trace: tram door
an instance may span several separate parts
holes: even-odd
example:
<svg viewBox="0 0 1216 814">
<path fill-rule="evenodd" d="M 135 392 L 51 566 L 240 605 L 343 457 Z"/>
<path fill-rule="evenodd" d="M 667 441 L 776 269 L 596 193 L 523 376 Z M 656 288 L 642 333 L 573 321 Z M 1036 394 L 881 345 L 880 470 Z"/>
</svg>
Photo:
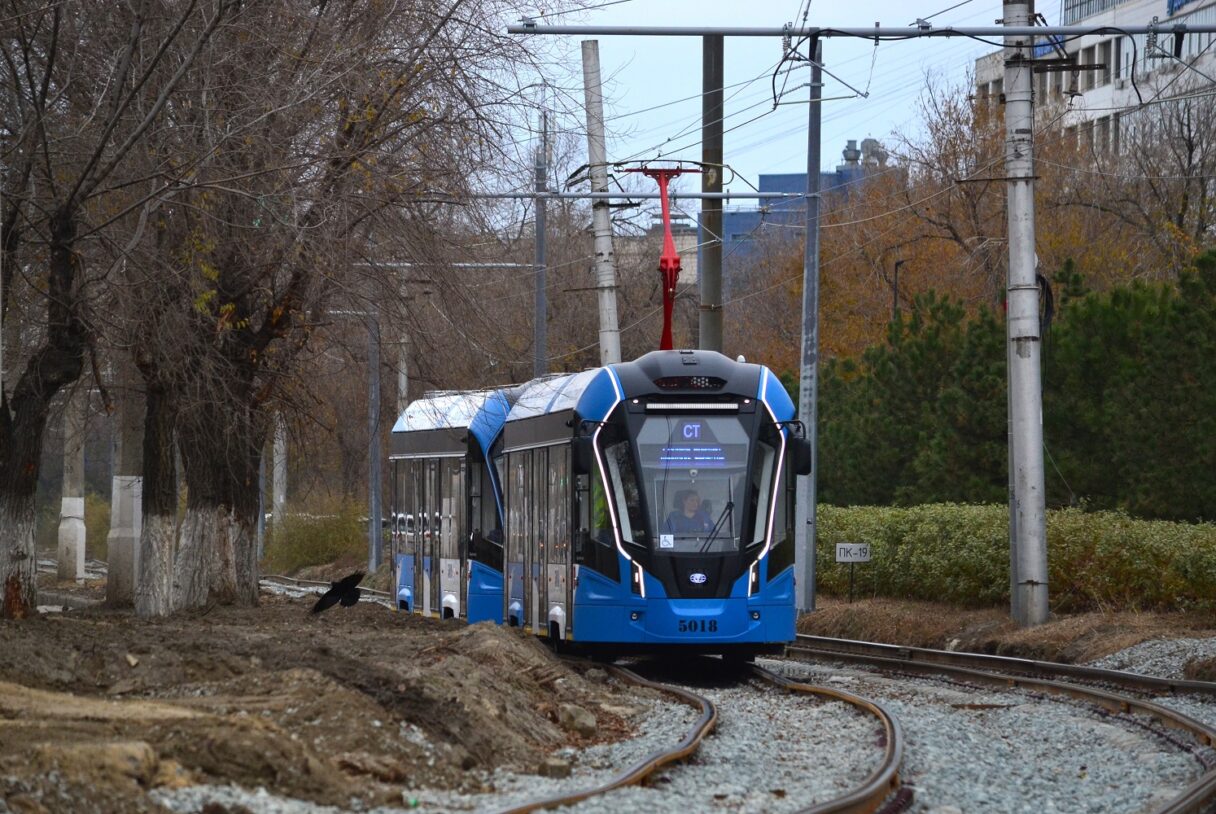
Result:
<svg viewBox="0 0 1216 814">
<path fill-rule="evenodd" d="M 524 576 L 526 541 L 530 535 L 528 524 L 529 516 L 527 505 L 529 470 L 524 459 L 531 453 L 525 451 L 509 453 L 507 457 L 507 480 L 505 491 L 507 498 L 507 527 L 505 561 L 504 619 L 509 626 L 524 626 Z"/>
<path fill-rule="evenodd" d="M 439 483 L 440 491 L 437 554 L 438 558 L 438 601 L 435 612 L 443 618 L 453 618 L 459 616 L 463 606 L 462 599 L 461 560 L 458 545 L 463 527 L 464 459 L 449 458 L 441 461 L 439 468 Z"/>
<path fill-rule="evenodd" d="M 433 615 L 438 605 L 436 594 L 438 589 L 437 580 L 433 579 L 434 571 L 437 526 L 438 484 L 437 461 L 433 459 L 418 460 L 418 510 L 416 514 L 416 524 L 418 544 L 416 580 L 417 592 L 416 608 L 418 612 L 425 616 Z"/>
<path fill-rule="evenodd" d="M 547 501 L 547 449 L 542 448 L 531 451 L 531 534 L 527 553 L 526 572 L 528 576 L 527 593 L 527 614 L 529 626 L 534 634 L 547 633 L 545 584 L 541 575 L 546 559 L 548 531 Z"/>
<path fill-rule="evenodd" d="M 569 519 L 570 507 L 570 449 L 568 445 L 549 448 L 547 469 L 548 529 L 545 564 L 546 613 L 544 622 L 547 632 L 555 638 L 564 638 L 567 632 L 570 604 L 569 588 L 570 584 L 569 575 L 571 540 L 571 531 Z"/>
<path fill-rule="evenodd" d="M 417 511 L 416 488 L 417 461 L 399 460 L 394 463 L 395 483 L 394 496 L 396 505 L 394 515 L 394 564 L 396 603 L 398 608 L 413 611 L 416 607 L 416 557 L 417 549 L 415 533 Z"/>
</svg>

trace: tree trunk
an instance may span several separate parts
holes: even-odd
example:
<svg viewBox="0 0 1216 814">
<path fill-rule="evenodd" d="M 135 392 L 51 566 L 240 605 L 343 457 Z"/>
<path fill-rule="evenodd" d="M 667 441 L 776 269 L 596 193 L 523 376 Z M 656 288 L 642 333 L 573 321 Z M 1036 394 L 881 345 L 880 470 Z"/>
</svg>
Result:
<svg viewBox="0 0 1216 814">
<path fill-rule="evenodd" d="M 167 616 L 173 609 L 172 598 L 173 556 L 176 531 L 176 516 L 149 512 L 145 510 L 141 529 L 139 571 L 135 595 L 135 608 L 137 616 L 144 617 Z"/>
<path fill-rule="evenodd" d="M 59 390 L 79 378 L 84 364 L 85 328 L 80 318 L 81 286 L 74 249 L 75 225 L 73 212 L 62 207 L 50 217 L 50 238 L 47 284 L 47 328 L 44 343 L 33 352 L 12 393 L 11 401 L 0 401 L 0 587 L 4 591 L 0 614 L 6 618 L 24 618 L 35 605 L 34 498 L 50 404 Z"/>
<path fill-rule="evenodd" d="M 165 616 L 173 610 L 174 546 L 175 542 L 177 486 L 173 439 L 173 415 L 169 401 L 163 389 L 149 384 L 144 425 L 143 457 L 144 487 L 142 506 L 143 519 L 139 542 L 140 552 L 135 597 L 136 614 L 142 617 Z"/>
<path fill-rule="evenodd" d="M 172 607 L 174 611 L 203 607 L 207 603 L 211 582 L 212 558 L 210 549 L 224 532 L 223 526 L 218 517 L 220 511 L 214 507 L 188 506 L 182 525 L 177 553 L 173 563 L 172 594 Z"/>
<path fill-rule="evenodd" d="M 36 584 L 35 579 L 36 559 L 34 555 L 34 503 L 32 495 L 24 497 L 9 494 L 0 496 L 0 576 L 0 585 L 3 589 L 3 606 L 0 617 L 12 619 L 23 619 L 36 604 Z"/>
<path fill-rule="evenodd" d="M 218 399 L 183 414 L 179 424 L 182 441 L 181 447 L 189 497 L 175 572 L 175 608 L 196 607 L 206 601 L 228 604 L 253 605 L 257 600 L 257 579 L 255 521 L 257 510 L 257 476 L 264 431 L 259 432 L 248 408 Z M 201 573 L 197 580 L 186 572 L 197 568 Z"/>
</svg>

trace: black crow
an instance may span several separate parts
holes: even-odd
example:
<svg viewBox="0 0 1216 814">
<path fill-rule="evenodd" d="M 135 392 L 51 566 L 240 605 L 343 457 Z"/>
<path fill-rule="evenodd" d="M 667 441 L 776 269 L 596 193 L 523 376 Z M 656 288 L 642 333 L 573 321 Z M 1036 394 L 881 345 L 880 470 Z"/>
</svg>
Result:
<svg viewBox="0 0 1216 814">
<path fill-rule="evenodd" d="M 321 596 L 311 610 L 314 615 L 336 604 L 348 607 L 354 605 L 359 599 L 361 592 L 358 586 L 364 576 L 364 572 L 356 572 L 338 581 L 331 582 L 331 588 Z"/>
</svg>

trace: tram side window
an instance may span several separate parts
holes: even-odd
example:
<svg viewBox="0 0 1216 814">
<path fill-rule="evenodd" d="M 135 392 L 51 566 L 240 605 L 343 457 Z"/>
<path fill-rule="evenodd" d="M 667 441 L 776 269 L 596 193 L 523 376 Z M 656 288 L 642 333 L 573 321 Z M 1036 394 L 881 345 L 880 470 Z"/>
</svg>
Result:
<svg viewBox="0 0 1216 814">
<path fill-rule="evenodd" d="M 621 534 L 624 541 L 644 545 L 648 545 L 648 539 L 639 483 L 629 442 L 623 440 L 605 446 L 605 456 L 610 474 L 617 497 L 618 518 L 621 526 Z"/>
<path fill-rule="evenodd" d="M 440 466 L 440 483 L 441 495 L 439 509 L 440 520 L 439 527 L 439 556 L 445 559 L 455 559 L 459 557 L 459 552 L 457 547 L 458 533 L 457 517 L 462 500 L 461 475 L 460 460 L 444 459 Z"/>
<path fill-rule="evenodd" d="M 471 463 L 469 486 L 470 492 L 470 504 L 469 521 L 471 530 L 470 537 L 469 557 L 482 562 L 488 567 L 501 571 L 503 560 L 503 530 L 495 499 L 488 466 L 483 460 Z"/>
<path fill-rule="evenodd" d="M 773 482 L 775 474 L 774 468 L 777 457 L 777 449 L 782 445 L 778 430 L 775 425 L 765 423 L 761 427 L 756 447 L 753 453 L 753 460 L 748 485 L 748 498 L 750 506 L 750 516 L 756 519 L 749 545 L 753 545 L 764 541 L 767 529 L 769 507 L 771 503 Z"/>
<path fill-rule="evenodd" d="M 795 554 L 794 534 L 795 522 L 795 497 L 796 479 L 792 474 L 792 464 L 788 457 L 781 471 L 773 522 L 773 540 L 769 555 L 768 578 L 771 579 L 787 568 L 794 564 Z"/>
<path fill-rule="evenodd" d="M 416 511 L 415 498 L 415 477 L 416 461 L 403 460 L 396 463 L 397 474 L 396 483 L 397 487 L 396 506 L 398 531 L 397 538 L 397 554 L 415 554 L 413 534 L 413 518 Z"/>
<path fill-rule="evenodd" d="M 594 467 L 590 475 L 578 475 L 576 485 L 576 514 L 578 525 L 577 539 L 579 548 L 577 555 L 586 566 L 613 580 L 619 580 L 619 563 L 608 505 L 608 494 L 598 468 Z"/>
</svg>

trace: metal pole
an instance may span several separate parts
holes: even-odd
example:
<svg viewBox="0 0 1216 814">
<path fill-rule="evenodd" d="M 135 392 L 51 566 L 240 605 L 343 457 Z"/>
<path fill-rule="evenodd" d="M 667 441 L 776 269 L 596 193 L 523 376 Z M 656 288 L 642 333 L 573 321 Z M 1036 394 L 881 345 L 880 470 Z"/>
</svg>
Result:
<svg viewBox="0 0 1216 814">
<path fill-rule="evenodd" d="M 876 37 L 901 39 L 918 38 L 1019 36 L 1024 38 L 1056 35 L 1066 37 L 1103 34 L 1126 35 L 1156 33 L 1160 34 L 1216 32 L 1216 25 L 1171 22 L 1123 26 L 1090 26 L 1082 25 L 1054 26 L 1010 25 L 962 27 L 946 26 L 936 28 L 928 24 L 914 27 L 809 27 L 645 26 L 540 25 L 526 21 L 522 24 L 507 26 L 508 34 L 606 36 L 711 36 L 819 38 L 846 37 L 872 40 Z"/>
<path fill-rule="evenodd" d="M 540 194 L 533 190 L 523 192 L 470 193 L 461 197 L 451 196 L 451 201 L 466 200 L 531 199 L 555 200 L 560 199 L 585 200 L 658 200 L 663 197 L 657 192 L 628 192 L 620 191 L 598 192 L 570 192 L 550 191 Z M 683 200 L 720 200 L 728 202 L 734 199 L 743 200 L 762 200 L 799 199 L 803 197 L 803 193 L 765 192 L 669 192 L 668 200 L 672 202 Z M 482 268 L 515 268 L 517 264 L 456 263 L 443 266 Z M 391 267 L 391 263 L 374 263 L 378 267 Z M 396 264 L 413 267 L 414 264 Z"/>
<path fill-rule="evenodd" d="M 1014 505 L 1017 581 L 1013 605 L 1019 625 L 1036 625 L 1048 621 L 1048 604 L 1040 351 L 1039 295 L 1035 274 L 1035 237 L 1033 173 L 1032 37 L 1013 33 L 1006 37 L 1005 88 L 1006 172 L 1008 178 L 1008 232 L 1009 260 L 1007 302 L 1007 319 L 1010 354 L 1011 416 L 1014 442 L 1009 453 L 1014 463 Z M 1004 0 L 1004 22 L 1008 27 L 1026 26 L 1034 13 L 1031 0 Z"/>
<path fill-rule="evenodd" d="M 380 387 L 379 332 L 378 315 L 373 304 L 368 323 L 368 388 L 369 408 L 368 412 L 369 504 L 368 532 L 369 538 L 369 555 L 368 564 L 369 572 L 376 572 L 382 559 L 381 496 L 381 468 L 379 434 L 380 412 Z"/>
<path fill-rule="evenodd" d="M 534 325 L 534 376 L 543 376 L 547 371 L 547 310 L 546 287 L 546 205 L 544 196 L 538 194 L 535 198 L 535 302 Z M 547 113 L 541 112 L 541 144 L 536 154 L 535 165 L 535 189 L 537 193 L 545 193 L 547 185 Z"/>
<path fill-rule="evenodd" d="M 722 231 L 722 204 L 720 199 L 704 199 L 701 208 L 698 273 L 700 285 L 699 336 L 698 346 L 703 349 L 721 352 L 723 348 L 722 295 L 722 266 L 723 254 Z M 724 39 L 720 34 L 703 37 L 702 156 L 704 170 L 702 174 L 702 193 L 722 193 L 723 131 Z"/>
<path fill-rule="evenodd" d="M 799 416 L 805 425 L 812 450 L 812 475 L 799 477 L 796 511 L 795 541 L 797 606 L 800 612 L 815 610 L 817 463 L 817 393 L 819 274 L 819 225 L 821 137 L 822 45 L 818 43 L 812 66 L 808 128 L 806 228 L 802 306 L 802 339 L 799 396 Z"/>
<path fill-rule="evenodd" d="M 596 287 L 598 294 L 600 361 L 602 365 L 621 362 L 620 340 L 617 311 L 615 279 L 615 264 L 610 209 L 608 200 L 595 200 L 592 207 L 593 219 Z M 585 102 L 588 136 L 588 156 L 592 191 L 598 193 L 608 192 L 608 184 L 602 91 L 597 40 L 582 41 Z"/>
</svg>

